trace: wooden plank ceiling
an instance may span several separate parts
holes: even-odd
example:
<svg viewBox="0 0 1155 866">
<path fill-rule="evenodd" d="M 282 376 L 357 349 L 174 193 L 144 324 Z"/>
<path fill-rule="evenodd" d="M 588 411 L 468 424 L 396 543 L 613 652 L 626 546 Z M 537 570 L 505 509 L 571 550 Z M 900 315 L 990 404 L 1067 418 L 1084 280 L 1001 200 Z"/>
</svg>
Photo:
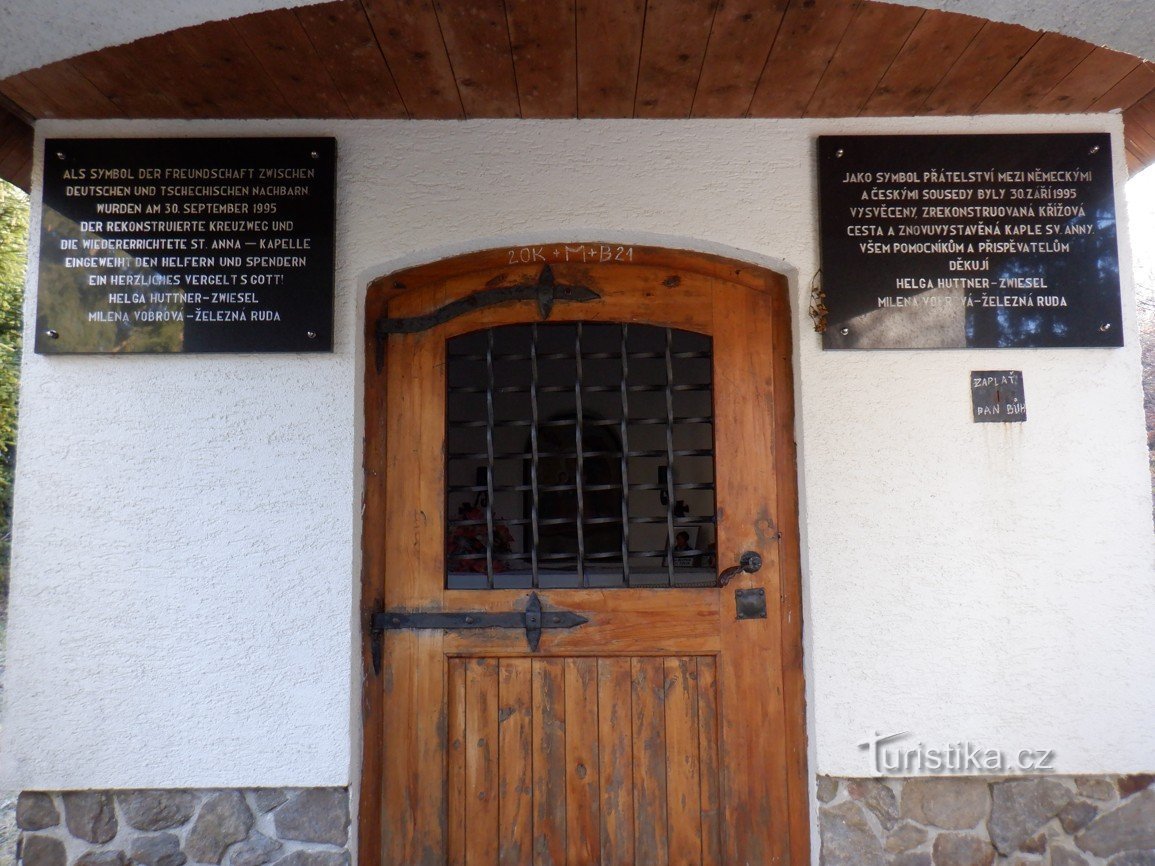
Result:
<svg viewBox="0 0 1155 866">
<path fill-rule="evenodd" d="M 824 117 L 1124 111 L 1127 157 L 1133 170 L 1155 162 L 1155 64 L 1071 38 L 952 13 L 862 0 L 339 0 L 321 5 L 277 10 L 190 27 L 62 61 L 0 80 L 0 98 L 10 111 L 0 116 L 0 175 L 27 185 L 29 132 L 18 121 L 45 118 L 551 118 Z"/>
</svg>

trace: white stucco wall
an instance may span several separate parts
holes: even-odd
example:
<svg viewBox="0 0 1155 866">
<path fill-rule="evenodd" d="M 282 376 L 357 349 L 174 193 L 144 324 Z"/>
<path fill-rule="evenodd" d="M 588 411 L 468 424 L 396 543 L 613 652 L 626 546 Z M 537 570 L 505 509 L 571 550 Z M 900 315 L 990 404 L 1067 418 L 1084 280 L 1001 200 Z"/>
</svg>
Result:
<svg viewBox="0 0 1155 866">
<path fill-rule="evenodd" d="M 822 352 L 805 313 L 807 288 L 818 265 L 814 136 L 824 132 L 1121 131 L 1117 117 L 850 121 L 345 123 L 275 122 L 41 123 L 37 136 L 335 134 L 338 139 L 337 351 L 328 356 L 25 357 L 2 778 L 5 788 L 309 785 L 344 784 L 357 763 L 358 693 L 351 626 L 357 602 L 361 302 L 368 278 L 399 267 L 473 249 L 550 239 L 615 240 L 698 248 L 780 266 L 794 288 L 812 772 L 865 776 L 872 769 L 858 744 L 872 734 L 905 731 L 932 747 L 969 739 L 990 749 L 1054 749 L 1056 770 L 1069 773 L 1155 770 L 1155 568 L 1130 270 L 1124 265 L 1125 350 Z M 1010 428 L 970 421 L 969 370 L 1023 369 L 1030 421 Z M 1116 153 L 1121 243 L 1127 260 L 1122 161 Z"/>
</svg>

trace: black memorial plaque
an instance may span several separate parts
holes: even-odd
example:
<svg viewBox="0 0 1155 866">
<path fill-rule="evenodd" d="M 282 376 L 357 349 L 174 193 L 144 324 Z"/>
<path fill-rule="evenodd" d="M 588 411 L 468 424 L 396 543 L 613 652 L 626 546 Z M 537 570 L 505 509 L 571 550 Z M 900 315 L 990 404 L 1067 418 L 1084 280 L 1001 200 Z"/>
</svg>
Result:
<svg viewBox="0 0 1155 866">
<path fill-rule="evenodd" d="M 822 284 L 829 313 L 823 344 L 825 349 L 933 348 L 1119 347 L 1123 340 L 1110 136 L 1097 134 L 826 136 L 818 138 Z"/>
<path fill-rule="evenodd" d="M 333 341 L 335 140 L 331 138 L 59 139 L 45 141 L 44 206 L 41 236 L 35 351 L 41 353 L 295 352 L 331 351 Z"/>
<path fill-rule="evenodd" d="M 976 423 L 987 422 L 1026 422 L 1026 404 L 1022 371 L 1006 370 L 993 371 L 971 371 L 971 384 L 973 419 Z"/>
</svg>

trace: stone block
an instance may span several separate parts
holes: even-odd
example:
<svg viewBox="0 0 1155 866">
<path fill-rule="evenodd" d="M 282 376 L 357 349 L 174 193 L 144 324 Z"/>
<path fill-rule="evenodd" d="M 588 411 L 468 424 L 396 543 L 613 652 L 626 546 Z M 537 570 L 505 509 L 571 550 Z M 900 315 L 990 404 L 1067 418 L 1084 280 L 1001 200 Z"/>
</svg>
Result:
<svg viewBox="0 0 1155 866">
<path fill-rule="evenodd" d="M 103 844 L 113 839 L 119 829 L 112 796 L 108 792 L 82 791 L 62 794 L 66 826 L 73 836 L 84 841 L 96 844 Z"/>
<path fill-rule="evenodd" d="M 1041 832 L 1020 844 L 1019 850 L 1024 853 L 1039 855 L 1043 854 L 1047 851 L 1048 843 L 1048 838 L 1045 832 Z"/>
<path fill-rule="evenodd" d="M 297 850 L 291 853 L 277 861 L 277 866 L 350 866 L 350 855 L 348 851 Z"/>
<path fill-rule="evenodd" d="M 64 844 L 59 840 L 48 836 L 38 835 L 25 835 L 21 843 L 21 866 L 67 866 L 67 856 Z"/>
<path fill-rule="evenodd" d="M 920 778 L 907 780 L 903 787 L 901 816 L 918 822 L 949 830 L 963 830 L 975 828 L 989 814 L 991 801 L 987 782 L 981 780 L 963 779 Z"/>
<path fill-rule="evenodd" d="M 908 852 L 897 855 L 889 861 L 888 866 L 932 866 L 932 859 L 930 854 L 925 852 Z"/>
<path fill-rule="evenodd" d="M 1149 774 L 1132 774 L 1118 777 L 1116 784 L 1120 797 L 1125 799 L 1140 791 L 1147 789 L 1155 780 L 1155 775 Z"/>
<path fill-rule="evenodd" d="M 1155 850 L 1150 850 L 1146 851 L 1133 851 L 1124 853 L 1112 858 L 1108 862 L 1108 866 L 1155 866 Z"/>
<path fill-rule="evenodd" d="M 113 850 L 97 851 L 89 851 L 79 857 L 75 862 L 74 866 L 126 866 L 127 860 L 124 850 Z"/>
<path fill-rule="evenodd" d="M 817 785 L 817 798 L 822 803 L 827 803 L 834 799 L 838 794 L 839 786 L 839 781 L 827 775 L 819 775 Z"/>
<path fill-rule="evenodd" d="M 1064 808 L 1074 797 L 1071 791 L 1059 782 L 1049 779 L 1032 779 L 995 783 L 992 787 L 992 805 L 988 827 L 991 839 L 1000 854 L 1009 855 L 1016 851 Z"/>
<path fill-rule="evenodd" d="M 1088 866 L 1087 860 L 1080 854 L 1065 847 L 1056 846 L 1051 849 L 1051 866 Z"/>
<path fill-rule="evenodd" d="M 253 832 L 249 838 L 235 846 L 230 851 L 228 857 L 228 866 L 262 866 L 270 861 L 283 847 L 281 843 L 258 832 Z"/>
<path fill-rule="evenodd" d="M 899 825 L 887 836 L 884 847 L 887 852 L 894 854 L 903 853 L 919 846 L 928 838 L 928 831 L 917 824 L 907 821 Z"/>
<path fill-rule="evenodd" d="M 40 830 L 58 826 L 60 822 L 61 817 L 50 794 L 38 792 L 22 792 L 18 798 L 16 808 L 16 822 L 19 829 L 29 831 Z"/>
<path fill-rule="evenodd" d="M 995 850 L 986 840 L 974 835 L 955 833 L 943 833 L 936 838 L 933 847 L 933 866 L 991 866 L 995 857 Z"/>
<path fill-rule="evenodd" d="M 1114 799 L 1117 793 L 1115 785 L 1109 780 L 1101 777 L 1087 776 L 1075 777 L 1076 789 L 1080 795 L 1096 800 L 1105 801 Z"/>
<path fill-rule="evenodd" d="M 190 820 L 195 812 L 198 798 L 194 793 L 182 790 L 139 790 L 116 795 L 124 820 L 135 829 L 145 831 L 157 831 L 182 826 Z"/>
<path fill-rule="evenodd" d="M 1135 795 L 1113 810 L 1098 817 L 1074 838 L 1079 848 L 1102 858 L 1125 852 L 1155 849 L 1155 789 L 1149 789 Z"/>
<path fill-rule="evenodd" d="M 847 785 L 848 794 L 855 800 L 862 802 L 877 818 L 884 829 L 890 830 L 898 823 L 898 808 L 897 799 L 891 788 L 881 781 L 870 779 L 853 779 Z"/>
<path fill-rule="evenodd" d="M 254 823 L 254 817 L 240 791 L 226 791 L 212 796 L 203 804 L 187 836 L 185 850 L 189 858 L 198 863 L 219 864 L 226 850 L 229 846 L 246 838 Z"/>
<path fill-rule="evenodd" d="M 848 801 L 835 806 L 823 807 L 820 811 L 821 842 L 820 866 L 884 866 L 885 860 L 881 843 L 876 837 L 861 807 L 856 802 Z"/>
<path fill-rule="evenodd" d="M 261 813 L 265 813 L 269 812 L 283 804 L 289 799 L 284 790 L 279 788 L 253 789 L 253 802 Z"/>
<path fill-rule="evenodd" d="M 1083 829 L 1097 817 L 1099 810 L 1095 805 L 1083 800 L 1074 800 L 1062 809 L 1058 815 L 1059 819 L 1064 831 L 1069 835 L 1074 835 Z"/>
<path fill-rule="evenodd" d="M 300 792 L 274 813 L 274 820 L 277 836 L 282 839 L 344 846 L 348 839 L 349 811 L 348 796 L 343 788 L 309 789 Z"/>
<path fill-rule="evenodd" d="M 173 833 L 160 833 L 153 835 L 139 836 L 133 840 L 130 852 L 130 862 L 142 866 L 183 866 L 188 859 L 181 849 L 179 838 Z"/>
</svg>

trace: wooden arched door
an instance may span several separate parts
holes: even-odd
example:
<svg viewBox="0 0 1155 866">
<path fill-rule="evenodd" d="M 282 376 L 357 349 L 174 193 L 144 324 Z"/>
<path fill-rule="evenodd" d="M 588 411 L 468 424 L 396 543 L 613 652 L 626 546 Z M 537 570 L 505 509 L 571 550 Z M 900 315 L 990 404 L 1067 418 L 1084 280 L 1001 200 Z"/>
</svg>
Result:
<svg viewBox="0 0 1155 866">
<path fill-rule="evenodd" d="M 364 517 L 365 728 L 360 855 L 363 863 L 402 866 L 457 864 L 803 864 L 809 862 L 795 466 L 788 302 L 784 278 L 766 269 L 697 253 L 597 244 L 561 244 L 480 252 L 379 278 L 369 289 L 366 372 L 366 487 Z M 752 550 L 763 564 L 719 587 L 716 576 Z M 507 426 L 532 445 L 527 455 L 503 446 Z M 682 392 L 696 392 L 699 401 L 680 410 Z M 572 437 L 572 454 L 557 451 Z"/>
</svg>

